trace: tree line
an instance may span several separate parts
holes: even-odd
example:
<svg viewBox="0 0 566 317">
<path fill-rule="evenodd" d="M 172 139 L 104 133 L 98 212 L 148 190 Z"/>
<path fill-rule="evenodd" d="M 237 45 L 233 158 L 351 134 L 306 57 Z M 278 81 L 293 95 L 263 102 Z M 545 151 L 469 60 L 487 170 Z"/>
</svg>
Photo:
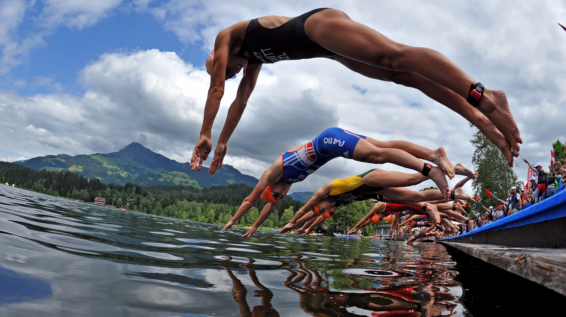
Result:
<svg viewBox="0 0 566 317">
<path fill-rule="evenodd" d="M 73 172 L 61 172 L 42 170 L 38 171 L 10 163 L 0 162 L 0 183 L 14 184 L 18 187 L 45 194 L 73 199 L 86 202 L 93 202 L 95 197 L 104 197 L 108 205 L 148 214 L 209 223 L 224 224 L 230 220 L 237 210 L 242 202 L 254 188 L 244 184 L 234 184 L 227 186 L 215 186 L 203 188 L 177 185 L 141 186 L 131 183 L 127 183 L 123 185 L 107 184 L 102 183 L 98 178 L 89 178 Z M 372 208 L 368 202 L 360 202 L 348 206 L 342 207 L 334 217 L 325 222 L 329 231 L 342 231 L 348 227 L 352 227 Z M 269 217 L 262 227 L 267 228 L 279 228 L 289 222 L 297 211 L 302 207 L 303 203 L 287 196 L 278 205 L 275 212 Z M 266 203 L 259 200 L 237 224 L 244 226 L 250 226 L 255 222 Z M 372 225 L 369 230 L 374 230 Z"/>
</svg>

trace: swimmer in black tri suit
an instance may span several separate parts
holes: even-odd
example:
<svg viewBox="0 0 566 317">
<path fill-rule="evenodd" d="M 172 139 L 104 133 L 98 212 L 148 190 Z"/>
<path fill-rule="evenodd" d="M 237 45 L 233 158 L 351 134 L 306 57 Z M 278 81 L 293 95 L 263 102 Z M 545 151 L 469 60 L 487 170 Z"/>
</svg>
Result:
<svg viewBox="0 0 566 317">
<path fill-rule="evenodd" d="M 244 70 L 235 100 L 231 105 L 216 147 L 209 173 L 214 174 L 222 165 L 227 149 L 227 144 L 244 111 L 250 96 L 255 87 L 262 64 L 288 60 L 310 59 L 319 57 L 331 59 L 362 75 L 379 80 L 390 81 L 420 90 L 428 96 L 460 114 L 477 127 L 501 150 L 511 167 L 514 156 L 518 156 L 522 140 L 503 91 L 485 89 L 445 56 L 431 49 L 407 46 L 393 41 L 382 34 L 364 25 L 351 20 L 345 13 L 334 9 L 317 9 L 294 18 L 278 16 L 268 16 L 237 23 L 219 32 L 216 38 L 213 51 L 206 62 L 207 70 L 212 77 L 205 106 L 204 117 L 199 139 L 194 148 L 190 166 L 199 170 L 212 150 L 211 130 L 224 93 L 225 80 Z"/>
</svg>

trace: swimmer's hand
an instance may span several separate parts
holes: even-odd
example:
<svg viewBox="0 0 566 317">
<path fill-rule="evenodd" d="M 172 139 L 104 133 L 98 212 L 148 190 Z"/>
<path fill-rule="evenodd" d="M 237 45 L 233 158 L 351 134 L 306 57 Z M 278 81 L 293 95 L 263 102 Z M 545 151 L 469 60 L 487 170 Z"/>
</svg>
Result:
<svg viewBox="0 0 566 317">
<path fill-rule="evenodd" d="M 232 227 L 234 223 L 231 219 L 220 231 L 223 232 Z"/>
<path fill-rule="evenodd" d="M 348 232 L 349 235 L 355 234 L 357 232 L 358 228 L 359 227 L 355 227 L 353 228 L 349 231 Z"/>
<path fill-rule="evenodd" d="M 225 143 L 218 143 L 215 150 L 214 157 L 209 170 L 209 174 L 212 175 L 219 169 L 222 167 L 223 160 L 226 154 L 227 150 L 227 144 Z"/>
<path fill-rule="evenodd" d="M 194 147 L 191 159 L 190 165 L 192 172 L 196 168 L 199 172 L 203 163 L 208 157 L 208 156 L 211 151 L 212 147 L 212 143 L 209 137 L 201 136 L 199 140 Z"/>
<path fill-rule="evenodd" d="M 243 238 L 251 237 L 255 232 L 258 229 L 254 227 L 252 227 L 248 232 L 241 236 Z"/>
<path fill-rule="evenodd" d="M 292 230 L 292 229 L 297 225 L 293 223 L 289 223 L 283 227 L 279 232 L 280 234 L 288 232 Z"/>
</svg>

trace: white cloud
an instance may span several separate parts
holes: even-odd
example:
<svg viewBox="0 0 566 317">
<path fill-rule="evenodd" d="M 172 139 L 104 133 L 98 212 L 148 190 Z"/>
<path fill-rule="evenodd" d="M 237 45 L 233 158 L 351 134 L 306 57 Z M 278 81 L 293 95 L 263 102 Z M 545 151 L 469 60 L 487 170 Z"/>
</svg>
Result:
<svg viewBox="0 0 566 317">
<path fill-rule="evenodd" d="M 550 144 L 557 139 L 566 140 L 562 119 L 566 103 L 566 53 L 561 44 L 566 42 L 566 35 L 556 24 L 566 13 L 566 5 L 561 3 L 528 3 L 480 1 L 476 4 L 448 1 L 431 4 L 414 1 L 377 3 L 370 1 L 304 3 L 300 2 L 270 3 L 211 1 L 204 2 L 170 1 L 164 3 L 138 0 L 133 3 L 139 12 L 149 12 L 187 45 L 203 45 L 206 51 L 211 49 L 216 33 L 223 28 L 239 21 L 271 14 L 294 16 L 319 6 L 330 6 L 344 10 L 353 19 L 369 26 L 401 43 L 432 48 L 442 52 L 473 77 L 487 86 L 505 90 L 525 143 L 520 154 L 532 161 L 549 161 Z M 3 140 L 0 147 L 32 156 L 57 153 L 71 154 L 115 151 L 135 140 L 164 155 L 186 163 L 190 158 L 191 146 L 197 141 L 209 79 L 202 66 L 187 64 L 172 52 L 155 50 L 106 54 L 85 67 L 80 76 L 86 91 L 80 96 L 58 93 L 25 97 L 0 91 L 0 122 L 9 138 Z M 319 59 L 265 65 L 245 113 L 229 144 L 226 163 L 257 177 L 284 151 L 311 139 L 327 127 L 338 126 L 382 140 L 406 140 L 430 148 L 444 147 L 453 163 L 461 162 L 471 168 L 472 147 L 469 141 L 473 133 L 466 120 L 415 90 L 363 77 L 330 60 Z M 360 173 L 370 168 L 368 164 L 338 159 L 331 162 L 305 181 L 292 187 L 297 191 L 314 189 L 330 179 Z M 76 16 L 86 3 L 65 7 L 52 23 L 81 29 L 109 14 L 118 2 L 109 1 L 91 9 L 85 18 L 62 23 L 66 16 Z M 238 84 L 238 80 L 227 82 L 226 92 L 212 132 L 215 144 Z M 516 169 L 521 179 L 526 177 L 524 163 Z M 382 168 L 393 170 L 405 170 L 386 163 Z M 35 135 L 37 129 L 44 129 L 44 135 Z M 35 133 L 23 128 L 33 126 Z"/>
</svg>

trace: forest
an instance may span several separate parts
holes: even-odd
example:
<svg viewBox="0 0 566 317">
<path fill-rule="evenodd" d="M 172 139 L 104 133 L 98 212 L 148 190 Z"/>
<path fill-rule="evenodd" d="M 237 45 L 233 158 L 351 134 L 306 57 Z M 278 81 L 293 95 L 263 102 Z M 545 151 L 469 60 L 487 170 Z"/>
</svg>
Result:
<svg viewBox="0 0 566 317">
<path fill-rule="evenodd" d="M 131 183 L 120 185 L 102 183 L 98 178 L 90 178 L 71 172 L 62 172 L 42 170 L 38 171 L 10 163 L 0 162 L 0 184 L 14 184 L 19 188 L 31 190 L 39 193 L 91 203 L 95 197 L 102 197 L 106 199 L 106 203 L 115 207 L 143 213 L 194 221 L 219 224 L 223 225 L 231 219 L 244 199 L 251 193 L 253 187 L 243 184 L 234 184 L 227 186 L 214 186 L 202 188 L 178 185 L 141 186 Z M 335 216 L 324 223 L 330 232 L 338 231 L 342 232 L 348 227 L 352 227 L 370 210 L 372 205 L 368 202 L 359 202 L 341 208 Z M 287 223 L 304 204 L 287 196 L 279 204 L 260 229 L 278 229 Z M 257 218 L 265 203 L 259 200 L 237 224 L 241 226 L 251 226 Z M 366 228 L 366 232 L 373 232 L 374 228 L 372 224 Z"/>
</svg>

